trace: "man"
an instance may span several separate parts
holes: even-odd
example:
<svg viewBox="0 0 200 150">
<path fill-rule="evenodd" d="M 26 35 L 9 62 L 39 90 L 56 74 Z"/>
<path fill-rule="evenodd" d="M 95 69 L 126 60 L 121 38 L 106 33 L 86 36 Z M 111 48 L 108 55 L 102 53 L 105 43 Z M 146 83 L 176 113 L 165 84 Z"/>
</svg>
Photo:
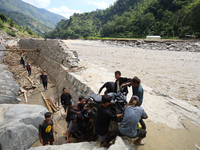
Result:
<svg viewBox="0 0 200 150">
<path fill-rule="evenodd" d="M 118 120 L 116 119 L 122 116 L 122 114 L 117 114 L 119 115 L 114 114 L 107 108 L 110 103 L 111 99 L 111 97 L 107 95 L 103 95 L 102 98 L 102 104 L 98 106 L 98 113 L 97 111 L 98 115 L 97 120 L 95 123 L 95 130 L 96 132 L 99 136 L 101 140 L 101 142 L 102 144 L 105 139 L 105 137 L 106 137 L 109 130 L 109 126 L 111 118 L 113 120 Z"/>
<path fill-rule="evenodd" d="M 124 116 L 122 121 L 118 127 L 109 133 L 105 140 L 103 144 L 100 145 L 100 147 L 104 147 L 108 145 L 110 141 L 114 139 L 117 135 L 122 136 L 127 136 L 131 138 L 135 138 L 138 137 L 138 139 L 133 142 L 137 145 L 145 144 L 141 142 L 144 137 L 145 139 L 147 133 L 145 129 L 139 129 L 138 131 L 138 123 L 141 118 L 145 119 L 149 118 L 148 117 L 146 113 L 143 109 L 143 108 L 135 105 L 138 103 L 139 99 L 137 96 L 132 96 L 131 100 L 130 101 L 127 105 L 124 110 Z"/>
<path fill-rule="evenodd" d="M 67 106 L 67 102 L 71 101 L 72 103 L 72 98 L 69 92 L 68 94 L 66 88 L 63 88 L 63 94 L 61 96 L 61 103 L 66 113 Z"/>
<path fill-rule="evenodd" d="M 131 81 L 132 82 L 122 84 L 121 86 L 132 86 L 132 90 L 133 94 L 131 95 L 135 95 L 139 97 L 139 106 L 142 105 L 143 101 L 143 89 L 141 83 L 140 85 L 141 81 L 136 75 Z"/>
<path fill-rule="evenodd" d="M 27 61 L 27 64 L 26 65 L 29 76 L 31 75 L 31 66 Z"/>
<path fill-rule="evenodd" d="M 50 145 L 53 145 L 54 140 L 53 131 L 56 135 L 57 133 L 58 132 L 54 130 L 53 123 L 51 119 L 51 114 L 52 113 L 48 112 L 43 116 L 45 116 L 45 120 L 39 125 L 39 134 L 40 142 L 44 145 L 42 146 L 47 145 L 48 145 L 48 142 L 50 142 Z"/>
<path fill-rule="evenodd" d="M 130 82 L 131 82 L 131 79 L 123 77 L 121 77 L 121 72 L 120 71 L 116 71 L 115 74 L 116 81 L 115 82 L 114 88 L 114 92 L 117 93 L 120 91 L 120 87 L 123 83 Z M 125 95 L 129 94 L 128 93 L 128 91 L 127 87 L 124 87 L 123 91 L 121 92 Z"/>
<path fill-rule="evenodd" d="M 73 109 L 73 105 L 71 101 L 68 101 L 66 104 L 67 108 L 67 112 L 66 121 L 68 123 L 68 127 L 69 126 L 71 119 L 70 118 L 71 114 L 72 114 L 76 115 L 82 112 L 75 110 L 77 109 Z"/>
<path fill-rule="evenodd" d="M 84 109 L 84 105 L 85 97 L 84 96 L 80 96 L 79 99 L 79 103 L 78 101 L 75 108 L 77 109 L 75 110 L 82 111 L 83 107 Z"/>
<path fill-rule="evenodd" d="M 114 82 L 107 82 L 99 89 L 98 96 L 105 87 L 106 89 L 107 90 L 103 93 L 105 94 L 109 93 L 114 92 L 114 88 L 115 84 Z"/>
<path fill-rule="evenodd" d="M 48 90 L 47 86 L 48 80 L 48 78 L 46 74 L 45 75 L 43 70 L 42 72 L 42 75 L 40 75 L 40 82 L 42 82 L 43 83 L 44 91 Z"/>
<path fill-rule="evenodd" d="M 20 62 L 21 65 L 22 63 L 23 67 L 25 66 L 24 62 L 25 64 L 23 57 L 21 57 Z"/>
<path fill-rule="evenodd" d="M 69 143 L 69 139 L 72 133 L 76 132 L 79 128 L 79 126 L 77 122 L 77 115 L 71 114 L 70 116 L 70 120 L 71 120 L 69 124 L 68 128 L 66 132 L 66 135 L 67 139 L 66 143 Z"/>
</svg>

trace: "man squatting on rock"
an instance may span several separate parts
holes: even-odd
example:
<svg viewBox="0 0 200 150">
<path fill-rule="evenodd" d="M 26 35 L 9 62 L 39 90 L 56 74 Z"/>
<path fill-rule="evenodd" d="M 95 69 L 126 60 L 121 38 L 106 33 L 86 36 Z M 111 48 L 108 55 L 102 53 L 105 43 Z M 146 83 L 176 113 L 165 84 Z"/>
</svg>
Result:
<svg viewBox="0 0 200 150">
<path fill-rule="evenodd" d="M 134 95 L 138 96 L 139 100 L 139 102 L 135 105 L 140 106 L 141 106 L 143 102 L 143 89 L 141 84 L 141 80 L 136 76 L 130 81 L 132 82 L 125 83 L 121 85 L 122 87 L 125 86 L 132 86 L 132 96 Z M 146 126 L 143 120 L 142 119 L 139 121 L 143 129 L 146 129 Z"/>
<path fill-rule="evenodd" d="M 57 133 L 58 132 L 54 130 L 53 123 L 51 119 L 51 114 L 52 113 L 48 112 L 43 116 L 45 116 L 45 120 L 39 125 L 39 133 L 40 143 L 44 144 L 42 145 L 45 146 L 43 145 L 48 145 L 48 142 L 50 142 L 50 145 L 53 145 L 54 140 L 53 131 L 56 135 Z"/>
<path fill-rule="evenodd" d="M 40 82 L 43 83 L 44 91 L 48 90 L 47 86 L 48 80 L 48 78 L 46 74 L 45 75 L 43 70 L 42 73 L 41 71 L 42 75 L 40 75 Z"/>
<path fill-rule="evenodd" d="M 133 142 L 138 145 L 142 144 L 141 141 L 142 139 L 146 137 L 146 133 L 147 133 L 145 129 L 139 129 L 138 131 L 138 123 L 141 118 L 145 119 L 149 117 L 147 115 L 143 108 L 135 105 L 138 103 L 139 99 L 137 96 L 132 96 L 131 100 L 130 101 L 126 106 L 124 109 L 124 116 L 122 121 L 118 127 L 109 133 L 107 137 L 106 137 L 104 141 L 100 146 L 101 147 L 107 146 L 111 140 L 113 140 L 117 135 L 120 136 L 127 136 L 131 138 L 135 138 L 138 137 L 138 139 Z"/>
</svg>

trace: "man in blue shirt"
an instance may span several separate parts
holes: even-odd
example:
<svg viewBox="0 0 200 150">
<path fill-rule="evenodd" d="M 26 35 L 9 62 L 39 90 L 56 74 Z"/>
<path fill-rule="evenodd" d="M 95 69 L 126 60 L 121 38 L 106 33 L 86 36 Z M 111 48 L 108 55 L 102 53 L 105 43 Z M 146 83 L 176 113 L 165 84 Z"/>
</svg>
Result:
<svg viewBox="0 0 200 150">
<path fill-rule="evenodd" d="M 136 75 L 131 81 L 133 82 L 131 82 L 122 84 L 121 86 L 123 87 L 124 86 L 132 86 L 132 90 L 133 94 L 131 95 L 135 95 L 138 96 L 139 100 L 139 107 L 143 102 L 143 89 L 141 83 L 140 85 L 141 81 Z"/>
<path fill-rule="evenodd" d="M 137 96 L 132 96 L 131 100 L 130 101 L 127 105 L 124 110 L 124 116 L 122 122 L 120 122 L 120 125 L 114 130 L 110 132 L 104 141 L 104 143 L 100 145 L 100 147 L 104 147 L 108 145 L 110 141 L 114 139 L 117 135 L 122 136 L 127 136 L 131 138 L 135 138 L 138 137 L 138 139 L 133 142 L 138 145 L 142 144 L 141 143 L 141 140 L 146 137 L 146 130 L 144 129 L 139 129 L 138 131 L 138 123 L 141 118 L 145 119 L 149 117 L 147 116 L 146 112 L 143 109 L 143 108 L 136 105 L 138 103 L 139 99 Z"/>
</svg>

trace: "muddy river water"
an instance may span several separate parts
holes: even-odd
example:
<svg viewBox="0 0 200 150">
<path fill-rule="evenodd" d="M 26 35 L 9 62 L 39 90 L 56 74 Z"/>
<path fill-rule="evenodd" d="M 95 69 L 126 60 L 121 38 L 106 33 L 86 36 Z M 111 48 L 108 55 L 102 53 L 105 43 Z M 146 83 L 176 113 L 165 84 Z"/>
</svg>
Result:
<svg viewBox="0 0 200 150">
<path fill-rule="evenodd" d="M 152 50 L 148 50 L 126 46 L 117 46 L 103 43 L 100 41 L 76 40 L 66 40 L 65 42 L 69 48 L 77 51 L 79 55 L 80 59 L 89 61 L 90 62 L 101 66 L 108 69 L 112 72 L 119 70 L 122 72 L 122 76 L 131 77 L 137 76 L 141 79 L 142 83 L 156 90 L 174 97 L 179 99 L 188 101 L 190 103 L 195 106 L 200 107 L 200 53 L 196 52 L 184 52 L 168 51 Z"/>
</svg>

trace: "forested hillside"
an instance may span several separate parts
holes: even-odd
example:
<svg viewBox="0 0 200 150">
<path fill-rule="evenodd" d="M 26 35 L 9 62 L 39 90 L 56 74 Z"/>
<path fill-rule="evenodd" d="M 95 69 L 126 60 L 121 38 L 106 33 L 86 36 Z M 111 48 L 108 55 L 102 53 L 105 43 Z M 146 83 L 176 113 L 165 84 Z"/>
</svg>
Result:
<svg viewBox="0 0 200 150">
<path fill-rule="evenodd" d="M 75 14 L 71 16 L 69 20 L 63 20 L 58 24 L 54 31 L 47 34 L 46 33 L 46 37 L 55 38 L 57 37 L 62 38 L 79 38 L 91 36 L 96 37 L 124 37 L 131 38 L 146 37 L 146 35 L 160 35 L 167 38 L 172 37 L 176 37 L 180 35 L 189 34 L 193 34 L 196 32 L 200 32 L 200 21 L 199 17 L 200 11 L 200 0 L 117 0 L 114 5 L 109 8 L 105 10 L 96 11 L 88 13 L 79 14 Z M 64 25 L 62 24 L 67 23 Z"/>
<path fill-rule="evenodd" d="M 25 15 L 18 12 L 14 12 L 0 9 L 0 13 L 4 13 L 8 18 L 12 18 L 14 22 L 18 25 L 23 27 L 24 28 L 28 27 L 29 28 L 35 33 L 39 34 L 43 34 L 51 31 L 54 30 L 44 25 L 38 21 Z"/>
<path fill-rule="evenodd" d="M 13 19 L 8 18 L 5 14 L 1 14 L 0 12 L 0 30 L 6 31 L 5 32 L 9 35 L 15 37 L 17 36 L 21 38 L 28 37 L 41 37 L 31 31 L 29 27 L 24 28 L 20 26 L 19 26 L 15 23 Z"/>
<path fill-rule="evenodd" d="M 45 25 L 50 28 L 54 29 L 56 25 L 61 19 L 65 19 L 65 17 L 55 14 L 49 11 L 44 9 L 38 8 L 34 6 L 22 1 L 23 0 L 0 0 L 0 9 L 13 12 L 18 12 L 25 15 L 30 17 Z M 6 12 L 1 12 L 4 13 Z M 10 18 L 13 19 L 15 18 Z"/>
</svg>

